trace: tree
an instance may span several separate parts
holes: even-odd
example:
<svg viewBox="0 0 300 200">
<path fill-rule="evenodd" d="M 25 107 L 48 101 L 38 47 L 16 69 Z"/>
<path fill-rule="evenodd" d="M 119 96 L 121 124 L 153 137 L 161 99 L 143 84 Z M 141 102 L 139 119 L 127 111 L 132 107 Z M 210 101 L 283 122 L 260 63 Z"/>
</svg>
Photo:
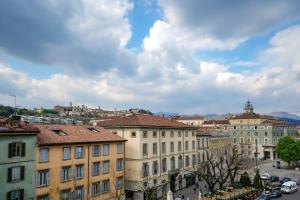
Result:
<svg viewBox="0 0 300 200">
<path fill-rule="evenodd" d="M 246 170 L 241 176 L 240 179 L 240 183 L 245 186 L 250 187 L 251 185 L 251 181 L 249 176 Z"/>
<path fill-rule="evenodd" d="M 257 189 L 260 190 L 264 189 L 263 188 L 262 182 L 260 176 L 259 171 L 257 170 L 254 178 L 252 186 Z"/>
<path fill-rule="evenodd" d="M 288 136 L 281 138 L 278 142 L 275 148 L 275 150 L 278 155 L 283 161 L 287 162 L 289 167 L 290 167 L 293 162 L 299 160 L 300 160 L 300 143 L 295 141 L 295 140 Z"/>
<path fill-rule="evenodd" d="M 229 179 L 232 185 L 238 172 L 241 168 L 243 159 L 241 154 L 238 153 L 234 147 L 233 149 L 222 156 L 216 157 L 206 151 L 207 159 L 207 161 L 201 164 L 198 168 L 197 172 L 199 175 L 206 183 L 210 192 L 214 191 L 216 185 L 218 184 L 220 189 L 222 189 Z"/>
</svg>

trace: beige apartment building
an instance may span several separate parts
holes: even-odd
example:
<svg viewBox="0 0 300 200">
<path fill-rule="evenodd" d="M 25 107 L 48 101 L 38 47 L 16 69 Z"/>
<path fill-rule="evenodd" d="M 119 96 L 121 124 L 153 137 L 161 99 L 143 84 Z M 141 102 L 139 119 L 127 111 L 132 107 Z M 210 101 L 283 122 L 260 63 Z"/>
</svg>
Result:
<svg viewBox="0 0 300 200">
<path fill-rule="evenodd" d="M 197 159 L 196 156 L 196 128 L 191 126 L 162 117 L 158 116 L 142 114 L 133 114 L 135 115 L 121 117 L 116 119 L 110 119 L 102 121 L 97 124 L 128 140 L 126 144 L 125 165 L 126 199 L 137 199 L 141 200 L 146 199 L 145 191 L 151 190 L 154 195 L 161 197 L 165 195 L 169 189 L 175 191 L 193 184 L 195 180 L 194 170 L 196 170 Z"/>
</svg>

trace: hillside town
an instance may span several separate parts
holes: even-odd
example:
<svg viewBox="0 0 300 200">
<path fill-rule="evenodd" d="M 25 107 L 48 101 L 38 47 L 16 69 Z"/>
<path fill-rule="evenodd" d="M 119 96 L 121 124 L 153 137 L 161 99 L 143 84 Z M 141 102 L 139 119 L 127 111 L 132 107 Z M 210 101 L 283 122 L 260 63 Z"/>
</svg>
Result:
<svg viewBox="0 0 300 200">
<path fill-rule="evenodd" d="M 122 111 L 100 116 L 86 124 L 69 123 L 63 124 L 56 121 L 49 123 L 32 121 L 20 116 L 16 113 L 7 118 L 2 118 L 0 122 L 0 145 L 2 153 L 0 158 L 1 182 L 2 189 L 0 193 L 1 200 L 15 195 L 17 199 L 35 199 L 39 200 L 60 199 L 65 200 L 74 199 L 78 200 L 91 199 L 129 199 L 136 200 L 167 199 L 171 195 L 181 197 L 185 194 L 190 199 L 195 199 L 200 195 L 207 199 L 208 195 L 217 194 L 221 195 L 222 191 L 236 190 L 240 194 L 249 194 L 249 188 L 243 191 L 237 183 L 244 184 L 238 175 L 248 171 L 250 179 L 254 179 L 253 166 L 260 175 L 258 180 L 265 180 L 262 176 L 273 171 L 263 171 L 259 169 L 267 163 L 279 167 L 277 163 L 287 163 L 290 170 L 299 169 L 299 156 L 289 159 L 280 157 L 281 153 L 278 144 L 286 138 L 300 142 L 300 129 L 295 125 L 286 123 L 278 118 L 255 113 L 253 105 L 248 100 L 241 113 L 222 120 L 208 120 L 199 115 L 191 116 L 176 116 L 168 117 L 136 112 L 128 112 Z M 75 114 L 74 110 L 83 112 L 87 107 L 69 109 L 55 106 L 55 110 L 59 113 Z M 257 191 L 268 186 L 266 181 L 263 186 L 253 186 Z M 300 173 L 296 172 L 298 177 L 300 183 Z"/>
</svg>

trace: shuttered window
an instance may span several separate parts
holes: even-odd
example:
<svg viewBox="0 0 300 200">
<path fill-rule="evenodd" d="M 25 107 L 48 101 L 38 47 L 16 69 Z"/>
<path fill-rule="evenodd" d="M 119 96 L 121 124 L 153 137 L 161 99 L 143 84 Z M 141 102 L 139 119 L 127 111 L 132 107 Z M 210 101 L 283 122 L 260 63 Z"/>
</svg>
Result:
<svg viewBox="0 0 300 200">
<path fill-rule="evenodd" d="M 8 192 L 7 195 L 7 200 L 24 200 L 24 190 L 22 189 L 18 190 L 16 190 Z"/>
<path fill-rule="evenodd" d="M 22 180 L 24 180 L 24 173 L 25 167 L 23 166 L 16 166 L 18 167 L 14 167 L 8 168 L 7 178 L 7 182 L 14 182 Z"/>
<path fill-rule="evenodd" d="M 22 142 L 12 142 L 14 143 L 9 143 L 8 148 L 8 158 L 19 157 L 25 157 L 26 145 L 26 143 Z"/>
</svg>

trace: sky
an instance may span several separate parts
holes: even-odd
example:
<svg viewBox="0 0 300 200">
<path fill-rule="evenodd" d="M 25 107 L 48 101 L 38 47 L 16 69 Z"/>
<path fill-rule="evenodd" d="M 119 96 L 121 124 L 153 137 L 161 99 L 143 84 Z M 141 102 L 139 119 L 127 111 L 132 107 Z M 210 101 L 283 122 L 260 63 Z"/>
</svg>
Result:
<svg viewBox="0 0 300 200">
<path fill-rule="evenodd" d="M 229 113 L 241 112 L 245 101 L 250 100 L 258 112 L 267 113 L 277 111 L 300 112 L 300 1 L 296 0 L 247 0 L 243 1 L 235 0 L 103 0 L 51 0 L 47 1 L 33 0 L 22 1 L 18 0 L 0 1 L 0 104 L 13 105 L 14 102 L 10 94 L 16 94 L 19 107 L 52 107 L 56 105 L 67 105 L 71 102 L 76 105 L 85 105 L 110 109 L 144 108 L 154 112 L 165 111 L 186 114 Z"/>
</svg>

